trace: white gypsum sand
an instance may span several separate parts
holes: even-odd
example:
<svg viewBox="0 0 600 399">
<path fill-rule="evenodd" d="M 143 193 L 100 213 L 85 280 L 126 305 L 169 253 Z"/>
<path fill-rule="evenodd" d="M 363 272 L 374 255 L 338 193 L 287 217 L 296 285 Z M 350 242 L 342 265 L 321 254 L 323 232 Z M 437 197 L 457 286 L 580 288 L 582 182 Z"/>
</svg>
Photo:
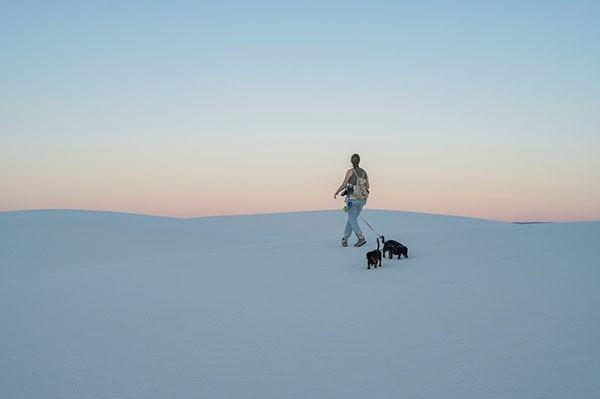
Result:
<svg viewBox="0 0 600 399">
<path fill-rule="evenodd" d="M 183 219 L 87 211 L 28 211 L 0 213 L 0 397 L 5 398 L 417 398 L 593 398 L 600 393 L 600 222 L 521 225 L 465 218 L 367 209 L 362 215 L 389 239 L 397 239 L 409 247 L 409 260 L 383 259 L 383 268 L 367 271 L 365 253 L 375 247 L 375 236 L 364 226 L 368 244 L 362 248 L 341 248 L 339 242 L 345 219 L 341 211 Z"/>
</svg>

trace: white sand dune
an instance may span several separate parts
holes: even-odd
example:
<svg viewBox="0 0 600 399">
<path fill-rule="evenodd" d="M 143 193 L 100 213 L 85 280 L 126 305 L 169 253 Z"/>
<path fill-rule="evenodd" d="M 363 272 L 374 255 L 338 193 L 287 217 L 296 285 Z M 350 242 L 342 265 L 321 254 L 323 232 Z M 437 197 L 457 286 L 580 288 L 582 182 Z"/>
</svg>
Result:
<svg viewBox="0 0 600 399">
<path fill-rule="evenodd" d="M 89 211 L 25 211 L 0 213 L 0 398 L 473 398 L 600 398 L 600 222 L 520 225 L 450 216 L 366 210 L 363 215 L 389 239 L 397 239 L 411 248 L 409 260 L 384 260 L 384 268 L 366 271 L 365 251 L 374 248 L 374 234 L 369 234 L 366 248 L 342 248 L 338 245 L 345 214 L 337 211 L 184 219 Z"/>
</svg>

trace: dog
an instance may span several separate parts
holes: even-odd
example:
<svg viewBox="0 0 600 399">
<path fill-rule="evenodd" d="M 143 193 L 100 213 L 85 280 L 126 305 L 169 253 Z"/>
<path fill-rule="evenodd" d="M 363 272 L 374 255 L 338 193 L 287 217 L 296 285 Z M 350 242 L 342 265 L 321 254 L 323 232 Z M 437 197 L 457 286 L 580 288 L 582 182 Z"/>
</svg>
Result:
<svg viewBox="0 0 600 399">
<path fill-rule="evenodd" d="M 376 268 L 379 267 L 377 266 L 382 267 L 382 254 L 380 250 L 380 243 L 378 238 L 377 241 L 377 248 L 378 249 L 367 252 L 366 256 L 367 260 L 367 265 L 368 265 L 367 269 L 370 270 L 372 265 Z"/>
<path fill-rule="evenodd" d="M 390 240 L 386 241 L 384 236 L 381 236 L 383 244 L 383 256 L 384 258 L 387 251 L 389 259 L 393 259 L 393 255 L 397 255 L 399 260 L 403 256 L 408 259 L 408 248 L 402 244 L 394 240 Z"/>
</svg>

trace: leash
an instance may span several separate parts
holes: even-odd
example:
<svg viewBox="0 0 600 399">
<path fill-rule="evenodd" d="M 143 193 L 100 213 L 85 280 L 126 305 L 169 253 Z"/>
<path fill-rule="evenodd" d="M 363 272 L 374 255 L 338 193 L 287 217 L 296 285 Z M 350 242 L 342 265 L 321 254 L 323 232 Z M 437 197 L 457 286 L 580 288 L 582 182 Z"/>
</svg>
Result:
<svg viewBox="0 0 600 399">
<path fill-rule="evenodd" d="M 359 216 L 362 221 L 376 234 L 378 238 L 381 238 L 383 236 L 377 232 L 362 216 L 361 214 L 360 216 Z"/>
</svg>

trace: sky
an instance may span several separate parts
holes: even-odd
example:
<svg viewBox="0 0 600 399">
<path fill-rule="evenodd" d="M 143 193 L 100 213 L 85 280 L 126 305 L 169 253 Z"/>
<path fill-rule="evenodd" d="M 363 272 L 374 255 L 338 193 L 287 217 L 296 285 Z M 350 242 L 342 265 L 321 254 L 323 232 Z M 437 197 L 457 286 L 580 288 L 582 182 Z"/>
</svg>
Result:
<svg viewBox="0 0 600 399">
<path fill-rule="evenodd" d="M 368 208 L 451 214 L 502 220 L 600 220 L 600 2 L 588 1 L 406 1 L 290 1 L 188 1 L 50 2 L 0 1 L 0 211 L 57 208 L 108 210 L 183 217 L 342 208 L 342 200 L 333 198 L 354 153 L 359 153 L 372 185 Z"/>
</svg>

